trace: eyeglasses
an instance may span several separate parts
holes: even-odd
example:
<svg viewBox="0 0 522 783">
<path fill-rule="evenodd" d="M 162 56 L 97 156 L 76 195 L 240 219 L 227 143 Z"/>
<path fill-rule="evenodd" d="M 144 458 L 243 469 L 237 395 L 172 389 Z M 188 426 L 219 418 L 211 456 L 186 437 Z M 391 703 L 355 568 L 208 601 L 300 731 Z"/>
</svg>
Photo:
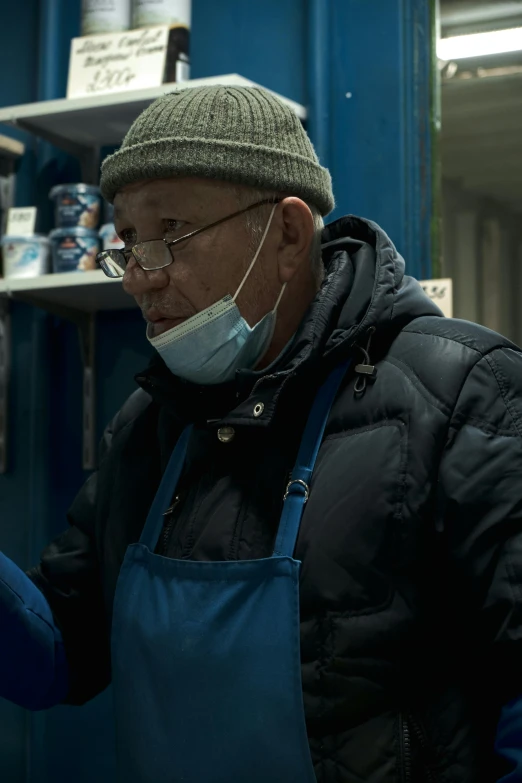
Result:
<svg viewBox="0 0 522 783">
<path fill-rule="evenodd" d="M 207 230 L 236 217 L 246 212 L 263 205 L 280 203 L 281 199 L 266 199 L 255 203 L 174 240 L 168 241 L 164 239 L 149 240 L 139 243 L 128 249 L 113 249 L 100 252 L 96 257 L 96 262 L 109 278 L 120 278 L 124 276 L 131 254 L 144 271 L 150 271 L 164 268 L 173 263 L 175 259 L 172 247 L 177 244 L 185 241 Z"/>
</svg>

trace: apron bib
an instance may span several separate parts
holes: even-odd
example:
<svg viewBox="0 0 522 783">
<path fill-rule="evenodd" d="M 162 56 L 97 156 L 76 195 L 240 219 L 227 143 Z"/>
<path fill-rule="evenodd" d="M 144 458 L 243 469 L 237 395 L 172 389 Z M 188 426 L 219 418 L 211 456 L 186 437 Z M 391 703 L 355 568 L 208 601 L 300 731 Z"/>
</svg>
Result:
<svg viewBox="0 0 522 783">
<path fill-rule="evenodd" d="M 163 523 L 163 513 L 169 506 L 179 480 L 192 428 L 188 427 L 179 438 L 152 505 L 139 542 L 128 547 L 116 587 L 112 629 L 112 673 L 119 777 L 126 783 L 316 783 L 309 747 L 303 705 L 300 652 L 299 579 L 300 562 L 292 558 L 304 505 L 308 497 L 310 479 L 333 400 L 348 366 L 347 362 L 335 369 L 318 392 L 310 413 L 285 498 L 273 555 L 259 560 L 212 562 L 173 559 L 154 554 Z"/>
</svg>

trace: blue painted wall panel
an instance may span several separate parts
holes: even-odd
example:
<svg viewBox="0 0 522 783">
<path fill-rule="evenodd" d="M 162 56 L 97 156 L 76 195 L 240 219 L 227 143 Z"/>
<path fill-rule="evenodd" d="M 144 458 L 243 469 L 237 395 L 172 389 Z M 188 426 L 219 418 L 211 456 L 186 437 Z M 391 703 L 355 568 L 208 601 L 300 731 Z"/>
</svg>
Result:
<svg viewBox="0 0 522 783">
<path fill-rule="evenodd" d="M 395 0 L 380 3 L 375 24 L 368 25 L 367 3 L 354 1 L 334 5 L 332 40 L 332 137 L 330 155 L 337 198 L 337 214 L 352 212 L 378 221 L 387 230 L 400 226 L 403 205 L 402 156 L 397 153 L 399 149 L 398 140 L 402 130 L 402 92 L 398 70 L 400 66 L 400 32 Z"/>
<path fill-rule="evenodd" d="M 431 219 L 432 203 L 430 114 L 431 108 L 431 87 L 434 80 L 431 56 L 430 2 L 426 0 L 374 0 L 370 6 L 365 0 L 310 0 L 309 130 L 323 163 L 331 169 L 337 205 L 329 220 L 349 212 L 375 220 L 387 231 L 406 259 L 409 273 L 422 277 L 430 277 L 431 255 Z"/>
<path fill-rule="evenodd" d="M 425 0 L 373 0 L 371 6 L 364 0 L 344 0 L 327 4 L 331 11 L 330 38 L 330 138 L 328 162 L 332 173 L 337 204 L 333 217 L 350 212 L 376 221 L 387 231 L 406 259 L 408 272 L 419 277 L 429 277 L 431 264 L 431 152 L 429 128 L 432 67 L 430 56 L 430 3 Z"/>
<path fill-rule="evenodd" d="M 35 395 L 45 399 L 45 380 L 40 371 L 37 350 L 43 346 L 32 342 L 36 330 L 42 337 L 46 327 L 31 308 L 17 304 L 12 310 L 13 349 L 12 362 L 13 367 L 10 412 L 11 440 L 9 453 L 13 469 L 9 475 L 0 476 L 0 549 L 17 562 L 25 566 L 31 553 L 32 531 L 31 518 L 33 513 L 31 492 L 42 475 L 27 447 L 33 442 L 34 426 L 38 428 L 37 439 L 46 433 L 32 415 L 31 410 Z M 18 5 L 4 1 L 0 3 L 0 17 L 2 21 L 2 46 L 0 50 L 0 72 L 4 75 L 0 82 L 0 103 L 4 105 L 32 101 L 36 99 L 37 63 L 37 0 L 26 0 L 23 18 Z M 0 779 L 14 783 L 26 782 L 27 750 L 30 720 L 27 712 L 0 699 Z M 32 197 L 36 169 L 36 141 L 27 135 L 16 131 L 6 132 L 23 141 L 29 149 L 19 170 L 17 194 L 19 204 Z M 16 78 L 6 78 L 6 74 L 14 74 L 16 68 Z M 44 505 L 41 518 L 45 519 L 46 509 Z"/>
<path fill-rule="evenodd" d="M 49 419 L 48 412 L 47 379 L 40 366 L 41 352 L 45 355 L 47 342 L 46 316 L 25 305 L 14 305 L 12 309 L 12 323 L 13 339 L 11 401 L 9 408 L 9 421 L 11 432 L 9 454 L 11 469 L 9 473 L 0 477 L 0 549 L 24 568 L 31 562 L 34 552 L 35 520 L 39 526 L 46 527 L 48 510 L 48 461 L 41 459 L 42 447 L 47 450 Z M 27 752 L 31 721 L 31 716 L 23 710 L 8 702 L 0 699 L 0 779 L 16 783 L 26 780 Z"/>
<path fill-rule="evenodd" d="M 191 74 L 193 78 L 231 73 L 237 73 L 301 103 L 306 103 L 306 46 L 307 0 L 219 0 L 194 0 L 192 5 L 191 60 Z"/>
</svg>

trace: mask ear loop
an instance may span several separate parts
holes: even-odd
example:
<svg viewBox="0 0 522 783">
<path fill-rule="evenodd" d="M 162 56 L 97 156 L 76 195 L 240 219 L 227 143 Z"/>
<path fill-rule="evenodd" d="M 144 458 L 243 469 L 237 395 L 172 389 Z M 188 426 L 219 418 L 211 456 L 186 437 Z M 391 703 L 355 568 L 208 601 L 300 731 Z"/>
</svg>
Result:
<svg viewBox="0 0 522 783">
<path fill-rule="evenodd" d="M 283 296 L 287 283 L 285 282 L 282 287 L 281 291 L 275 304 L 273 310 L 273 312 L 277 311 L 277 309 Z"/>
<path fill-rule="evenodd" d="M 271 223 L 277 204 L 276 202 L 273 207 L 259 245 L 254 257 L 241 282 L 235 294 L 232 299 L 234 302 L 241 291 L 256 262 L 265 240 L 270 227 Z M 284 291 L 286 284 L 285 284 L 277 302 L 275 307 L 277 307 Z"/>
</svg>

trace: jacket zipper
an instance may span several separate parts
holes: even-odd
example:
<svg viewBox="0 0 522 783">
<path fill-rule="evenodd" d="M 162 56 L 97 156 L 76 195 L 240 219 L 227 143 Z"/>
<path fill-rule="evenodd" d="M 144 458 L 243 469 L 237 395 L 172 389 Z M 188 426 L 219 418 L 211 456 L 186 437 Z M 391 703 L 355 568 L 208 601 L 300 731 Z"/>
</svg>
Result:
<svg viewBox="0 0 522 783">
<path fill-rule="evenodd" d="M 406 717 L 401 712 L 400 719 L 401 738 L 402 760 L 402 783 L 412 783 L 412 779 L 411 738 L 409 725 Z"/>
<path fill-rule="evenodd" d="M 168 544 L 172 530 L 174 526 L 173 512 L 180 500 L 180 496 L 176 495 L 171 505 L 163 515 L 166 519 L 162 532 L 160 545 L 158 549 L 158 554 L 166 554 Z"/>
<path fill-rule="evenodd" d="M 425 734 L 421 726 L 415 718 L 411 715 L 409 715 L 409 721 L 414 734 L 420 745 L 422 750 L 422 757 L 424 766 L 424 770 L 426 778 L 426 783 L 436 783 L 436 777 L 428 762 L 431 751 L 428 746 Z"/>
<path fill-rule="evenodd" d="M 405 715 L 401 714 L 402 755 L 403 775 L 402 783 L 413 783 L 412 772 L 412 734 L 419 744 L 421 749 L 422 755 L 421 761 L 423 765 L 424 779 L 427 783 L 438 783 L 435 774 L 428 764 L 428 760 L 431 752 L 428 746 L 424 731 L 414 716 L 409 713 Z"/>
</svg>

